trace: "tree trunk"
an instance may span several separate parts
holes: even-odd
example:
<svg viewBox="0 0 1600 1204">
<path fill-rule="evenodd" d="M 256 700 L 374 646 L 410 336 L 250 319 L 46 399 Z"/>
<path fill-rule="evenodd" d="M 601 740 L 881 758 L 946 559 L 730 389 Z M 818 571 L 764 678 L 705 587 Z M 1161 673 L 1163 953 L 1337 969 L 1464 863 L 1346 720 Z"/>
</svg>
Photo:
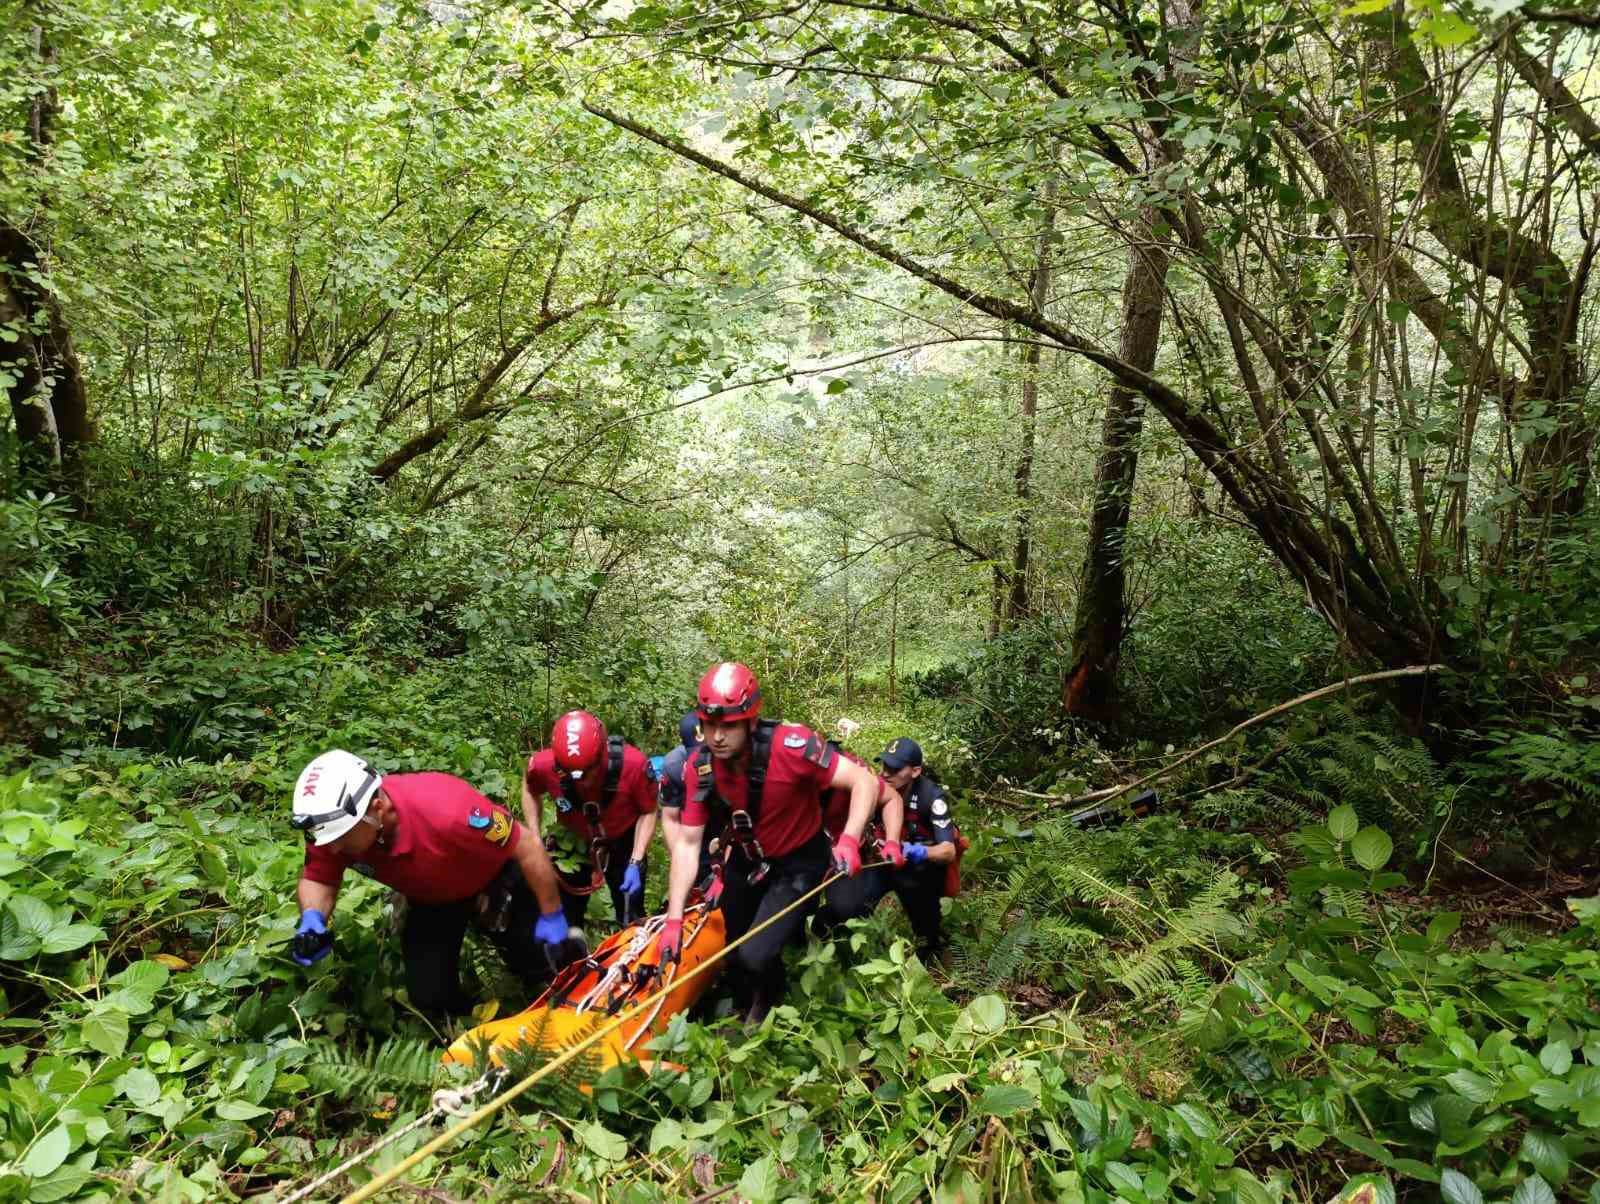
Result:
<svg viewBox="0 0 1600 1204">
<path fill-rule="evenodd" d="M 0 219 L 0 325 L 18 337 L 8 345 L 16 354 L 6 357 L 18 378 L 8 391 L 19 442 L 19 476 L 24 487 L 50 489 L 83 501 L 82 449 L 93 437 L 86 386 L 73 342 L 55 295 L 28 275 L 48 276 L 47 253 L 21 226 Z M 41 88 L 32 98 L 26 132 L 36 158 L 43 158 L 53 140 L 53 125 L 59 108 L 54 88 Z M 30 30 L 30 40 L 40 67 L 52 67 L 56 56 L 41 22 Z"/>
<path fill-rule="evenodd" d="M 1039 374 L 1042 349 L 1040 340 L 1031 338 L 1023 349 L 1021 392 L 1021 435 L 1015 475 L 1015 494 L 1017 506 L 1016 533 L 1010 572 L 1010 590 L 1006 605 L 1005 621 L 1009 625 L 1017 624 L 1032 616 L 1029 583 L 1033 507 L 1031 480 L 1035 454 Z M 1044 223 L 1038 236 L 1035 260 L 1029 283 L 1029 297 L 1036 312 L 1044 312 L 1049 296 L 1052 268 L 1051 254 L 1055 233 L 1057 179 L 1047 178 L 1043 192 L 1045 207 Z"/>
<path fill-rule="evenodd" d="M 1144 412 L 1144 396 L 1116 382 L 1109 392 L 1103 420 L 1101 448 L 1096 465 L 1089 533 L 1081 574 L 1073 641 L 1072 666 L 1064 682 L 1063 705 L 1067 712 L 1108 721 L 1116 716 L 1116 678 L 1125 626 L 1125 542 L 1137 467 L 1138 443 Z M 1137 240 L 1131 245 L 1124 283 L 1119 358 L 1146 373 L 1153 369 L 1159 344 L 1165 283 L 1169 262 L 1164 236 L 1155 237 L 1156 212 L 1148 207 L 1141 211 Z"/>
</svg>

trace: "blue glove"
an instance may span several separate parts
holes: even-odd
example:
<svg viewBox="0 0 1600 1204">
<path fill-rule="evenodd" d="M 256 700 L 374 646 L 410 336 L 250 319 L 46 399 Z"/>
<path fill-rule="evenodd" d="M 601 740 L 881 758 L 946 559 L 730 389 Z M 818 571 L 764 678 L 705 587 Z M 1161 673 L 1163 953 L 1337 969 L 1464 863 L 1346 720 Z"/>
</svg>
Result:
<svg viewBox="0 0 1600 1204">
<path fill-rule="evenodd" d="M 648 758 L 648 775 L 651 780 L 658 781 L 663 777 L 664 769 L 665 755 L 655 755 Z"/>
<path fill-rule="evenodd" d="M 559 908 L 553 912 L 541 914 L 535 924 L 533 933 L 535 940 L 548 945 L 559 944 L 568 938 L 569 926 L 563 910 Z"/>
<path fill-rule="evenodd" d="M 902 848 L 906 862 L 913 865 L 920 865 L 926 863 L 928 858 L 928 845 L 920 843 L 908 843 Z"/>
<path fill-rule="evenodd" d="M 622 894 L 629 895 L 641 893 L 643 888 L 641 864 L 637 861 L 630 861 L 621 880 L 620 889 Z"/>
<path fill-rule="evenodd" d="M 294 961 L 303 966 L 310 966 L 324 957 L 331 951 L 333 940 L 332 934 L 328 932 L 325 916 L 318 909 L 308 909 L 302 912 L 295 935 L 291 942 L 291 955 Z"/>
</svg>

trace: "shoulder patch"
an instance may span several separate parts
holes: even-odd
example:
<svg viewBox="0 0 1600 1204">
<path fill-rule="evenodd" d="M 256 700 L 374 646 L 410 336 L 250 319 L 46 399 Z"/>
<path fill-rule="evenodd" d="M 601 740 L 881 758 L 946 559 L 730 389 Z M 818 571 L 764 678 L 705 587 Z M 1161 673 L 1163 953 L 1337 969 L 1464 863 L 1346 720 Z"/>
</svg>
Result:
<svg viewBox="0 0 1600 1204">
<path fill-rule="evenodd" d="M 803 748 L 807 746 L 808 742 L 807 738 L 799 735 L 792 735 L 784 738 L 783 745 L 788 748 Z"/>
<path fill-rule="evenodd" d="M 784 742 L 786 747 L 795 747 L 794 741 L 800 740 L 803 745 L 802 758 L 822 768 L 828 768 L 835 763 L 835 750 L 824 741 L 813 734 L 809 739 L 796 736 L 786 737 Z"/>
<path fill-rule="evenodd" d="M 496 811 L 491 821 L 484 832 L 485 839 L 491 843 L 504 847 L 508 842 L 513 830 L 512 820 L 505 811 Z"/>
<path fill-rule="evenodd" d="M 942 817 L 948 814 L 949 809 L 947 801 L 942 797 L 934 800 L 931 807 L 932 813 L 936 816 Z"/>
<path fill-rule="evenodd" d="M 713 768 L 711 760 L 707 759 L 696 764 L 695 767 L 696 773 L 702 778 L 712 776 Z"/>
<path fill-rule="evenodd" d="M 476 830 L 481 830 L 489 827 L 492 821 L 489 816 L 480 808 L 474 807 L 468 817 L 467 822 L 470 827 Z"/>
</svg>

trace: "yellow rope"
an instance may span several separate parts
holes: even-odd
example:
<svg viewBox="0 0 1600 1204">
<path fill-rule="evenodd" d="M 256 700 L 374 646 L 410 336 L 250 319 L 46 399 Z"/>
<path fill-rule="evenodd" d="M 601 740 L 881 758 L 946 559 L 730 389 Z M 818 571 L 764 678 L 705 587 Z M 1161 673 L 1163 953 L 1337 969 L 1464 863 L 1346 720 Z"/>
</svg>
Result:
<svg viewBox="0 0 1600 1204">
<path fill-rule="evenodd" d="M 682 977 L 677 978 L 592 1033 L 579 1043 L 545 1064 L 443 1133 L 367 1184 L 341 1199 L 340 1204 L 355 1204 L 370 1199 L 426 1158 L 530 1089 L 544 1078 L 573 1061 L 588 1047 L 619 1028 L 645 1009 L 720 961 L 741 944 L 808 901 L 842 875 L 834 871 L 809 891 L 705 960 Z M 863 871 L 889 863 L 881 862 L 862 867 Z"/>
</svg>

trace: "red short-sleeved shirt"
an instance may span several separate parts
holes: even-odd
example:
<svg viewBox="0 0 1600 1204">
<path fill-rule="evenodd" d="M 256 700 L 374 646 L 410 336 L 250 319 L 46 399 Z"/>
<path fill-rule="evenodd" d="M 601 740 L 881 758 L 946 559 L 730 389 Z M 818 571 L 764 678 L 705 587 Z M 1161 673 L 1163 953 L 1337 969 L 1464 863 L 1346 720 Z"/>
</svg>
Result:
<svg viewBox="0 0 1600 1204">
<path fill-rule="evenodd" d="M 320 846 L 307 846 L 302 878 L 337 887 L 347 867 L 363 871 L 416 903 L 430 904 L 461 901 L 482 892 L 512 857 L 522 835 L 522 826 L 503 808 L 495 804 L 463 780 L 447 774 L 430 772 L 384 776 L 380 786 L 393 803 L 397 824 L 388 848 L 373 845 L 359 862 Z"/>
<path fill-rule="evenodd" d="M 849 816 L 851 793 L 849 789 L 831 788 L 822 793 L 823 828 L 831 837 L 835 837 L 843 831 Z M 877 808 L 881 810 L 882 806 L 894 797 L 894 792 L 881 775 L 876 775 L 878 785 Z M 867 768 L 867 763 L 856 755 L 841 749 L 839 755 L 859 766 Z"/>
<path fill-rule="evenodd" d="M 630 831 L 641 816 L 653 812 L 657 805 L 657 785 L 648 773 L 648 758 L 635 746 L 624 744 L 621 771 L 615 795 L 610 805 L 602 812 L 601 825 L 605 839 L 615 839 Z M 527 769 L 527 783 L 534 796 L 549 795 L 555 803 L 558 823 L 587 840 L 591 837 L 588 823 L 581 808 L 570 805 L 562 792 L 560 777 L 555 765 L 553 749 L 543 749 L 530 758 Z M 598 802 L 606 774 L 602 770 L 586 773 L 579 783 L 579 796 Z"/>
<path fill-rule="evenodd" d="M 821 794 L 831 780 L 837 765 L 834 750 L 806 727 L 781 723 L 774 732 L 759 814 L 755 818 L 755 833 L 767 857 L 780 857 L 800 847 L 817 833 L 821 826 Z M 748 764 L 744 761 L 734 764 L 710 758 L 715 794 L 731 810 L 745 807 L 748 790 Z M 707 801 L 696 801 L 698 774 L 692 757 L 683 769 L 686 802 L 681 813 L 684 826 L 695 827 L 708 823 L 712 810 Z"/>
</svg>

